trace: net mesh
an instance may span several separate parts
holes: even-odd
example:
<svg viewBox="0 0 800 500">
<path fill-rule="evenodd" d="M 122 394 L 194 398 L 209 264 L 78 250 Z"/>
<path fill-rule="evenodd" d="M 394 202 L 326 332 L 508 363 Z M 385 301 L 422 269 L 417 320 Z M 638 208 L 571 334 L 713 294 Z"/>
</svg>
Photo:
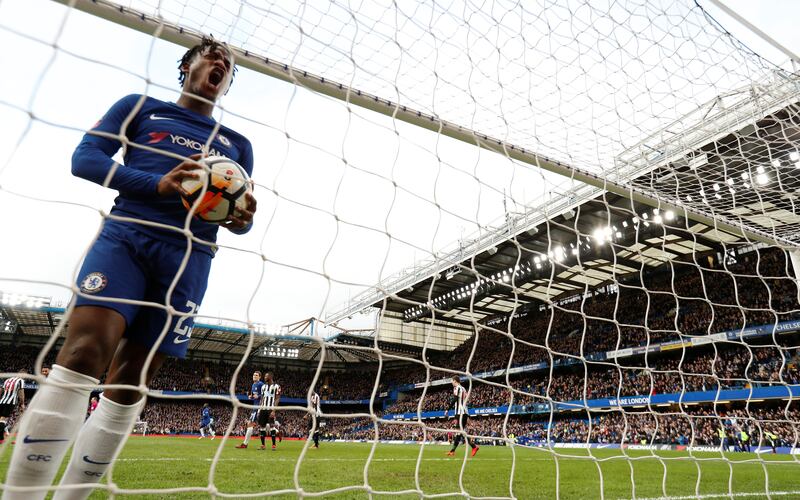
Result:
<svg viewBox="0 0 800 500">
<path fill-rule="evenodd" d="M 142 418 L 157 432 L 173 432 L 210 400 L 224 438 L 208 458 L 207 483 L 154 485 L 124 475 L 137 458 L 119 460 L 99 489 L 114 495 L 204 492 L 222 496 L 353 494 L 514 498 L 792 496 L 797 465 L 798 295 L 795 276 L 798 175 L 798 76 L 763 59 L 726 31 L 697 2 L 578 2 L 254 2 L 37 2 L 39 16 L 32 22 L 28 2 L 0 3 L 0 40 L 21 49 L 9 56 L 21 72 L 0 96 L 9 133 L 0 138 L 0 199 L 27 217 L 5 222 L 1 261 L 26 263 L 1 272 L 2 281 L 28 293 L 78 294 L 73 274 L 87 247 L 54 249 L 52 241 L 90 240 L 108 215 L 109 192 L 68 180 L 67 159 L 83 130 L 125 91 L 176 100 L 175 42 L 190 46 L 206 33 L 235 47 L 239 73 L 214 115 L 254 144 L 258 216 L 251 235 L 222 238 L 189 352 L 199 360 L 227 361 L 190 377 L 204 393 L 183 394 L 181 376 L 199 365 L 174 362 L 150 385 L 136 388 L 151 398 Z M 307 414 L 324 435 L 372 442 L 352 459 L 355 471 L 322 483 L 308 479 L 310 441 L 288 460 L 288 478 L 237 484 L 238 459 L 227 454 L 231 436 L 240 432 L 252 407 L 234 396 L 246 392 L 251 368 L 272 367 L 287 396 L 278 418 L 286 430 L 306 436 Z M 457 450 L 458 465 L 437 482 L 428 468 L 443 458 L 435 444 L 462 437 L 504 447 L 489 469 L 473 468 L 467 444 Z M 451 405 L 453 375 L 460 376 L 473 417 L 469 422 L 440 419 Z M 38 335 L 38 367 L 58 343 L 72 309 Z M 337 400 L 370 401 L 348 412 L 330 403 L 318 419 L 309 403 L 312 391 L 324 388 Z M 418 447 L 408 459 L 392 457 L 381 442 L 414 441 Z M 792 456 L 782 463 L 768 457 L 773 445 Z M 733 447 L 759 452 L 740 464 Z M 17 311 L 7 319 L 22 324 L 26 313 Z M 4 377 L 17 366 L 7 359 Z"/>
</svg>

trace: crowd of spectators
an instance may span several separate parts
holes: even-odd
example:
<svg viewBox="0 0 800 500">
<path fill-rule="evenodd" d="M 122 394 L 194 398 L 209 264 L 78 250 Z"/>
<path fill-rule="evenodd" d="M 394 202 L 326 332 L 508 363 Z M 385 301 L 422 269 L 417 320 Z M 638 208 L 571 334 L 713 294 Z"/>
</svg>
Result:
<svg viewBox="0 0 800 500">
<path fill-rule="evenodd" d="M 689 351 L 682 357 L 676 353 L 670 356 L 648 357 L 646 366 L 643 358 L 626 362 L 624 366 L 610 363 L 589 363 L 585 371 L 583 366 L 561 369 L 552 376 L 548 370 L 510 376 L 508 384 L 504 376 L 492 378 L 492 384 L 476 378 L 471 385 L 466 381 L 469 392 L 468 404 L 472 407 L 495 407 L 512 404 L 529 404 L 533 402 L 586 400 L 627 396 L 645 396 L 659 394 L 744 388 L 777 384 L 800 384 L 800 349 L 761 345 L 732 344 L 706 348 L 704 352 Z M 417 390 L 407 393 L 407 397 L 387 409 L 394 413 L 416 412 L 422 399 L 421 411 L 445 410 L 450 403 L 453 388 L 447 384 Z M 797 335 L 783 339 L 787 343 L 798 343 Z M 509 383 L 514 392 L 512 397 Z"/>
<path fill-rule="evenodd" d="M 668 444 L 673 445 L 720 446 L 719 430 L 723 429 L 728 435 L 745 430 L 751 443 L 764 445 L 768 442 L 767 433 L 777 435 L 781 444 L 788 446 L 800 445 L 800 410 L 796 407 L 791 409 L 781 406 L 713 410 L 712 405 L 694 409 L 668 413 L 640 410 L 593 412 L 583 418 L 556 418 L 552 421 L 532 419 L 530 415 L 492 416 L 470 418 L 467 430 L 469 434 L 485 439 L 508 438 L 530 443 L 620 443 L 642 445 Z M 419 421 L 377 422 L 378 438 L 384 440 L 421 440 L 423 436 L 432 441 L 446 441 L 458 427 L 456 419 Z M 359 419 L 346 425 L 333 426 L 331 430 L 335 438 L 362 440 L 376 439 L 375 425 L 368 419 Z"/>
<path fill-rule="evenodd" d="M 703 268 L 696 265 L 675 263 L 673 267 L 644 276 L 641 282 L 620 283 L 618 288 L 588 295 L 582 299 L 526 312 L 525 316 L 493 324 L 491 328 L 485 328 L 451 352 L 431 354 L 426 360 L 431 366 L 475 373 L 542 362 L 556 364 L 575 359 L 592 359 L 592 354 L 633 347 L 644 346 L 755 326 L 773 325 L 781 321 L 800 318 L 796 280 L 787 276 L 787 257 L 784 251 L 769 249 L 741 255 L 738 263 L 729 265 L 726 270 L 717 268 Z M 386 377 L 399 385 L 426 381 L 427 375 L 424 366 L 418 365 L 407 369 L 397 370 Z M 433 369 L 429 380 L 446 377 L 448 372 Z"/>
</svg>

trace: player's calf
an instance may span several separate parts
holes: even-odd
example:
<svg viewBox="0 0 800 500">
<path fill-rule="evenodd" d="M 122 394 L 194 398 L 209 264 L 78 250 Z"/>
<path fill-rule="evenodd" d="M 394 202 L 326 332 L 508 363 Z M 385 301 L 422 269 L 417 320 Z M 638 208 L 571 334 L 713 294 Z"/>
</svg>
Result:
<svg viewBox="0 0 800 500">
<path fill-rule="evenodd" d="M 145 402 L 144 398 L 132 405 L 122 405 L 110 400 L 101 393 L 99 405 L 83 426 L 74 446 L 68 467 L 61 480 L 61 485 L 85 484 L 90 485 L 98 483 L 122 449 Z M 60 489 L 53 495 L 53 500 L 78 500 L 87 498 L 94 488 L 87 487 L 83 489 Z"/>
<path fill-rule="evenodd" d="M 98 380 L 55 364 L 46 382 L 40 388 L 23 416 L 19 425 L 18 439 L 14 448 L 5 483 L 9 486 L 33 486 L 50 487 L 64 456 L 84 423 L 84 416 L 91 386 L 97 385 Z M 31 492 L 16 492 L 6 489 L 3 494 L 3 500 L 41 499 L 45 497 L 47 491 Z"/>
</svg>

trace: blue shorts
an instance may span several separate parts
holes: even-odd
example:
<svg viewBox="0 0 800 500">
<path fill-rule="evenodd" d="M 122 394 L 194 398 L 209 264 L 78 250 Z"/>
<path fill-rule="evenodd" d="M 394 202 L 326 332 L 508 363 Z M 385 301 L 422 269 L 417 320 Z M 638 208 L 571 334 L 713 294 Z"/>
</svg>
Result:
<svg viewBox="0 0 800 500">
<path fill-rule="evenodd" d="M 170 303 L 176 311 L 190 314 L 186 316 L 168 316 L 164 308 L 97 299 L 125 299 L 165 304 L 167 292 L 173 281 L 185 255 L 186 247 L 158 239 L 137 230 L 135 224 L 107 220 L 101 233 L 86 257 L 77 278 L 77 283 L 80 293 L 76 299 L 76 306 L 98 306 L 118 311 L 126 320 L 125 337 L 152 348 L 166 325 L 168 330 L 157 350 L 170 356 L 183 358 L 187 351 L 196 312 L 201 303 L 206 291 L 212 256 L 194 246 L 186 266 L 172 293 Z"/>
<path fill-rule="evenodd" d="M 202 420 L 200 424 L 200 427 L 203 428 L 210 426 L 212 424 L 212 420 Z"/>
<path fill-rule="evenodd" d="M 256 422 L 257 420 L 258 410 L 252 410 L 250 415 L 249 418 L 249 422 Z"/>
</svg>

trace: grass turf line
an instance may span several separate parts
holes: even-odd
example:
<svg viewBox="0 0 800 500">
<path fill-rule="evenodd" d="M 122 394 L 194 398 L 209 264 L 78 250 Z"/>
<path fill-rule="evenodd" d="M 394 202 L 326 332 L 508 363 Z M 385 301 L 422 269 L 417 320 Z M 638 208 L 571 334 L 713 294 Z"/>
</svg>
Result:
<svg viewBox="0 0 800 500">
<path fill-rule="evenodd" d="M 719 453 L 696 453 L 699 461 L 691 460 L 687 452 L 666 452 L 630 451 L 628 460 L 619 450 L 591 450 L 596 460 L 587 459 L 588 450 L 558 449 L 558 457 L 548 450 L 517 448 L 512 495 L 521 499 L 556 499 L 556 485 L 561 499 L 585 499 L 600 498 L 602 471 L 604 496 L 609 499 L 663 498 L 662 483 L 665 477 L 667 498 L 694 498 L 698 472 L 701 476 L 699 491 L 701 498 L 727 498 L 729 477 L 732 471 L 732 492 L 735 499 L 764 498 L 768 476 L 769 489 L 781 498 L 800 498 L 800 463 L 787 456 L 728 454 L 730 463 L 720 459 Z M 390 493 L 416 489 L 415 472 L 420 446 L 378 444 L 372 461 L 367 465 L 372 444 L 366 443 L 323 443 L 319 450 L 308 449 L 299 471 L 299 483 L 304 492 L 316 492 L 364 485 L 365 469 L 370 488 L 385 493 L 387 498 L 418 498 L 417 494 L 401 495 Z M 134 437 L 129 440 L 113 472 L 114 483 L 121 489 L 208 487 L 213 457 L 222 440 Z M 283 441 L 275 452 L 258 450 L 257 440 L 246 450 L 233 449 L 241 441 L 226 441 L 212 481 L 219 492 L 227 494 L 250 494 L 275 490 L 294 489 L 293 474 L 304 442 Z M 506 447 L 483 446 L 475 458 L 467 458 L 463 476 L 463 488 L 471 496 L 510 497 L 512 450 Z M 447 447 L 430 445 L 424 448 L 419 473 L 419 486 L 427 494 L 460 493 L 459 475 L 464 457 L 462 445 L 454 458 L 444 457 Z M 136 495 L 136 498 L 210 498 L 209 493 L 191 492 L 179 494 Z M 325 496 L 338 499 L 366 499 L 369 495 L 363 490 L 350 490 Z M 0 461 L 0 477 L 4 477 L 12 446 L 5 446 Z M 107 491 L 93 492 L 91 499 L 107 498 Z M 298 498 L 294 493 L 269 498 Z"/>
</svg>

